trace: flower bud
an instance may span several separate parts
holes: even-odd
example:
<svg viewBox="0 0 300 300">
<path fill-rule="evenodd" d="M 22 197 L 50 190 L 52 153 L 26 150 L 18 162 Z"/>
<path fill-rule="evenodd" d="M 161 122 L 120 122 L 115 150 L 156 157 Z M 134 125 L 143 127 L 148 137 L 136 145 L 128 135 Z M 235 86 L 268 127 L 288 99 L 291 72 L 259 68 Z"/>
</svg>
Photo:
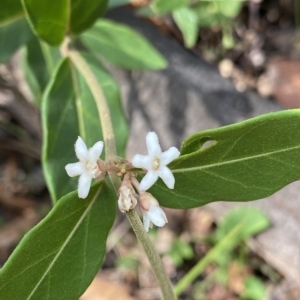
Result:
<svg viewBox="0 0 300 300">
<path fill-rule="evenodd" d="M 141 192 L 140 195 L 139 202 L 141 211 L 143 214 L 143 222 L 145 231 L 148 232 L 150 227 L 151 229 L 153 224 L 159 227 L 160 227 L 164 226 L 168 221 L 165 213 L 160 207 L 158 202 L 150 193 L 146 192 Z"/>
<path fill-rule="evenodd" d="M 128 183 L 127 179 L 125 182 L 125 179 L 122 183 L 122 184 L 118 191 L 119 193 L 118 205 L 120 210 L 124 213 L 127 211 L 134 209 L 137 203 L 137 199 L 136 199 L 134 191 L 130 183 Z"/>
</svg>

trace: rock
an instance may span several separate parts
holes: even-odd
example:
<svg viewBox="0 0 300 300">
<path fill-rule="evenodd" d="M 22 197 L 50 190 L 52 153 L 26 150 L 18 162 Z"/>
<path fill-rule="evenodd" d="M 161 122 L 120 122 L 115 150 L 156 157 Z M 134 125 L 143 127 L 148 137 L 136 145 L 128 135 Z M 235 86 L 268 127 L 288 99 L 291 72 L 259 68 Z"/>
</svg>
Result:
<svg viewBox="0 0 300 300">
<path fill-rule="evenodd" d="M 144 36 L 167 58 L 169 65 L 167 69 L 156 72 L 147 71 L 143 72 L 133 71 L 125 71 L 112 66 L 108 67 L 120 85 L 125 108 L 131 129 L 131 135 L 128 146 L 128 159 L 137 153 L 146 154 L 145 137 L 148 131 L 153 130 L 158 133 L 163 151 L 171 146 L 179 147 L 184 138 L 195 132 L 237 122 L 252 117 L 273 111 L 277 111 L 282 108 L 272 101 L 265 99 L 254 93 L 249 92 L 239 93 L 231 82 L 220 75 L 216 67 L 210 65 L 184 48 L 174 40 L 161 34 L 156 27 L 149 22 L 134 16 L 132 12 L 127 9 L 121 8 L 109 12 L 108 17 L 116 21 L 125 23 L 138 31 Z M 300 188 L 300 182 L 290 185 L 268 198 L 244 204 L 239 203 L 219 202 L 208 205 L 216 218 L 220 218 L 228 209 L 241 205 L 251 205 L 259 207 L 268 214 L 273 225 L 271 229 L 257 236 L 253 241 L 251 245 L 267 262 L 278 269 L 284 276 L 300 282 L 300 266 L 299 253 L 300 237 L 299 232 L 300 222 L 299 205 L 298 201 Z"/>
<path fill-rule="evenodd" d="M 110 66 L 110 70 L 116 79 L 120 83 L 125 107 L 130 124 L 139 129 L 137 133 L 133 130 L 129 143 L 128 152 L 130 158 L 133 154 L 130 149 L 138 151 L 141 147 L 135 143 L 151 129 L 159 133 L 162 138 L 162 147 L 166 148 L 172 145 L 179 146 L 184 138 L 196 131 L 233 123 L 249 117 L 253 114 L 252 101 L 247 94 L 238 92 L 229 80 L 224 80 L 215 67 L 200 59 L 177 43 L 176 41 L 162 35 L 151 23 L 136 17 L 128 10 L 121 8 L 109 12 L 108 17 L 133 27 L 149 40 L 169 61 L 169 68 L 158 72 L 148 71 L 143 72 L 135 71 L 126 71 Z M 140 149 L 145 150 L 145 146 Z"/>
</svg>

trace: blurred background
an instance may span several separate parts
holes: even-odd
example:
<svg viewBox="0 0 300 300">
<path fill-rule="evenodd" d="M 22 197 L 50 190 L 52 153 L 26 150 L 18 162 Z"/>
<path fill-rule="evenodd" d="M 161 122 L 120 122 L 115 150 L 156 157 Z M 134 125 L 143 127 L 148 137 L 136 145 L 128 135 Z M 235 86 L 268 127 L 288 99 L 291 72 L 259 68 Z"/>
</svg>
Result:
<svg viewBox="0 0 300 300">
<path fill-rule="evenodd" d="M 124 108 L 131 130 L 127 151 L 128 160 L 136 153 L 146 154 L 145 137 L 148 131 L 153 130 L 158 133 L 163 151 L 172 146 L 180 147 L 181 141 L 194 132 L 235 123 L 268 112 L 300 107 L 300 0 L 258 0 L 246 1 L 198 0 L 155 0 L 111 0 L 106 17 L 134 28 L 148 40 L 168 61 L 168 67 L 160 71 L 135 71 L 122 69 L 105 62 L 106 66 L 120 86 Z M 285 300 L 298 300 L 300 296 L 300 215 L 298 207 L 300 183 L 294 183 L 269 198 L 245 204 L 219 202 L 200 208 L 183 211 L 166 209 L 169 222 L 164 228 L 151 230 L 150 235 L 157 247 L 172 282 L 176 284 L 195 264 L 199 267 L 197 277 L 181 295 L 179 299 L 196 300 L 260 300 L 264 299 Z M 35 105 L 23 62 L 24 49 L 19 48 L 11 58 L 1 51 L 1 43 L 7 42 L 2 37 L 0 28 L 0 133 L 0 265 L 2 266 L 23 235 L 46 215 L 51 205 L 40 162 L 42 135 L 39 108 Z M 81 300 L 160 299 L 158 288 L 148 263 L 124 215 L 119 213 L 107 244 L 107 255 L 102 270 L 86 293 L 82 296 Z M 232 230 L 241 220 L 246 224 L 236 236 Z M 204 263 L 199 266 L 199 261 L 204 259 Z M 17 35 L 11 39 L 22 39 Z M 261 222 L 261 226 L 251 228 Z"/>
</svg>

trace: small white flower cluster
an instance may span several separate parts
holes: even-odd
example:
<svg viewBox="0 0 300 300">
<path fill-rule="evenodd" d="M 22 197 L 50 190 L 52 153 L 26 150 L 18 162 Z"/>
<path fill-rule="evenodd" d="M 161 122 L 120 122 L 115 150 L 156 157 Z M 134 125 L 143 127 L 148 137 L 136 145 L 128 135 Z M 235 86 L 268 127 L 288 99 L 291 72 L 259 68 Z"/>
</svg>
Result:
<svg viewBox="0 0 300 300">
<path fill-rule="evenodd" d="M 150 193 L 146 192 L 157 180 L 159 176 L 170 189 L 174 189 L 175 180 L 171 170 L 166 166 L 172 161 L 178 157 L 180 153 L 178 149 L 173 147 L 162 153 L 157 136 L 155 132 L 149 132 L 146 137 L 146 143 L 148 151 L 148 155 L 135 155 L 132 160 L 132 166 L 136 168 L 142 168 L 147 170 L 147 173 L 139 184 L 131 172 L 126 173 L 119 191 L 119 195 L 118 204 L 121 211 L 125 212 L 135 208 L 138 199 L 140 209 L 143 215 L 143 220 L 144 226 L 146 233 L 153 224 L 159 227 L 163 226 L 167 223 L 167 219 L 165 213 L 160 207 L 158 202 Z M 92 148 L 88 149 L 81 137 L 78 137 L 75 146 L 75 152 L 79 162 L 66 165 L 66 170 L 69 176 L 79 176 L 78 193 L 78 198 L 86 198 L 89 192 L 92 179 L 98 177 L 103 172 L 100 167 L 102 162 L 99 158 L 103 149 L 103 142 L 97 142 Z M 136 188 L 138 194 L 134 193 Z"/>
</svg>

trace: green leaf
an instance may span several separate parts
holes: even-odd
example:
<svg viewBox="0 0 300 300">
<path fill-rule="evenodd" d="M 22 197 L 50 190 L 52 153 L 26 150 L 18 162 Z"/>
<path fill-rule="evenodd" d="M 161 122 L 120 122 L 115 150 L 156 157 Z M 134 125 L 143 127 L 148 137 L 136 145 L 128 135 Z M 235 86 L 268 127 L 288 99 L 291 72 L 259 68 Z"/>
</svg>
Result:
<svg viewBox="0 0 300 300">
<path fill-rule="evenodd" d="M 77 185 L 77 179 L 68 177 L 65 168 L 66 164 L 78 161 L 75 155 L 74 144 L 78 136 L 81 136 L 89 148 L 98 141 L 103 139 L 97 107 L 90 91 L 84 79 L 75 69 L 68 59 L 61 62 L 53 76 L 46 90 L 42 103 L 42 115 L 44 135 L 43 154 L 43 164 L 46 181 L 52 198 L 54 202 L 65 194 L 75 189 Z M 123 156 L 128 134 L 128 127 L 123 114 L 119 96 L 119 91 L 116 84 L 97 60 L 86 54 L 84 57 L 90 66 L 99 82 L 108 100 L 108 104 L 112 112 L 113 125 L 115 130 L 118 154 Z"/>
<path fill-rule="evenodd" d="M 178 238 L 175 238 L 172 243 L 171 248 L 169 251 L 168 255 L 170 256 L 174 263 L 177 267 L 181 266 L 185 259 L 188 260 L 192 259 L 194 257 L 194 253 L 193 249 L 189 244 Z"/>
<path fill-rule="evenodd" d="M 177 284 L 174 290 L 177 297 L 201 274 L 210 263 L 216 262 L 222 265 L 229 261 L 230 256 L 229 255 L 232 250 L 244 239 L 261 231 L 268 227 L 269 223 L 268 218 L 260 211 L 251 207 L 242 207 L 230 212 L 224 217 L 217 230 L 217 235 L 218 243 L 185 275 L 181 279 Z"/>
<path fill-rule="evenodd" d="M 58 46 L 63 41 L 67 28 L 69 20 L 69 0 L 62 0 L 53 2 L 53 0 L 42 0 L 42 4 L 40 0 L 22 0 L 23 6 L 27 16 L 28 20 L 31 25 L 33 29 L 40 38 L 44 40 L 51 45 Z"/>
<path fill-rule="evenodd" d="M 224 49 L 232 49 L 236 44 L 236 43 L 232 34 L 233 30 L 230 23 L 225 23 L 227 24 L 223 24 L 222 31 L 222 45 Z"/>
<path fill-rule="evenodd" d="M 3 23 L 10 22 L 21 17 L 23 14 L 23 9 L 20 0 L 1 0 L 0 13 L 0 24 L 2 25 Z"/>
<path fill-rule="evenodd" d="M 192 8 L 195 13 L 197 14 L 198 18 L 198 23 L 199 27 L 203 27 L 205 28 L 209 27 L 220 26 L 222 23 L 227 21 L 227 18 L 219 11 L 218 6 L 215 5 L 215 2 L 204 2 L 200 1 L 196 6 Z"/>
<path fill-rule="evenodd" d="M 184 43 L 187 48 L 191 48 L 194 47 L 197 41 L 198 33 L 199 32 L 198 19 L 197 15 L 194 10 L 191 9 L 187 7 L 183 7 L 178 9 L 173 12 L 173 17 L 176 24 L 182 32 L 184 40 Z"/>
<path fill-rule="evenodd" d="M 149 191 L 159 200 L 161 205 L 174 208 L 188 208 L 200 206 L 215 201 L 249 201 L 267 197 L 293 181 L 300 180 L 299 164 L 300 160 L 300 137 L 299 133 L 300 115 L 300 110 L 286 110 L 261 116 L 236 124 L 197 133 L 189 137 L 182 143 L 181 156 L 169 165 L 175 177 L 175 190 L 169 190 L 160 179 Z M 215 141 L 210 147 L 202 147 L 208 141 Z"/>
<path fill-rule="evenodd" d="M 215 257 L 215 261 L 226 266 L 231 259 L 229 251 L 237 246 L 244 240 L 261 232 L 266 229 L 270 226 L 270 222 L 267 216 L 261 211 L 255 208 L 242 206 L 237 208 L 230 211 L 223 217 L 221 221 L 218 225 L 216 232 L 216 238 L 217 242 L 220 242 L 227 237 L 234 228 L 238 228 L 235 235 L 232 235 L 231 239 L 227 241 L 227 247 Z"/>
<path fill-rule="evenodd" d="M 41 0 L 22 0 L 27 17 L 37 35 L 48 43 L 53 46 L 57 46 L 61 44 L 66 34 L 68 33 L 78 34 L 92 26 L 96 19 L 103 15 L 107 6 L 108 0 L 63 0 L 54 2 L 50 0 L 44 0 L 41 4 Z"/>
<path fill-rule="evenodd" d="M 82 35 L 81 40 L 89 50 L 104 57 L 106 59 L 112 63 L 125 68 L 138 70 L 149 69 L 153 69 L 153 70 L 165 68 L 167 64 L 166 60 L 163 57 L 148 41 L 135 31 L 129 27 L 112 21 L 101 19 L 89 30 Z"/>
<path fill-rule="evenodd" d="M 232 1 L 224 0 L 220 0 L 215 2 L 216 6 L 217 5 L 219 11 L 225 16 L 231 18 L 233 18 L 237 16 L 242 8 L 244 0 L 230 0 Z"/>
<path fill-rule="evenodd" d="M 151 6 L 155 12 L 162 14 L 167 13 L 174 10 L 182 7 L 188 5 L 188 4 L 190 0 L 171 0 L 173 1 L 165 0 L 154 0 Z"/>
<path fill-rule="evenodd" d="M 93 25 L 93 24 L 99 17 L 103 15 L 106 10 L 107 5 L 109 0 L 71 0 L 71 12 L 70 29 L 71 33 L 78 34 L 82 32 L 88 28 Z"/>
<path fill-rule="evenodd" d="M 264 284 L 260 278 L 253 276 L 249 276 L 245 279 L 244 288 L 241 297 L 242 300 L 258 300 L 265 299 L 266 293 L 266 288 Z"/>
<path fill-rule="evenodd" d="M 88 197 L 84 200 L 77 198 L 77 192 L 73 192 L 63 197 L 54 207 L 47 217 L 25 235 L 18 246 L 0 272 L 0 294 L 2 299 L 12 300 L 16 299 L 39 300 L 43 299 L 54 300 L 60 299 L 69 300 L 78 299 L 90 284 L 100 267 L 106 251 L 106 238 L 115 218 L 116 206 L 114 193 L 101 181 L 92 187 Z"/>
<path fill-rule="evenodd" d="M 38 38 L 34 37 L 27 44 L 24 50 L 23 55 L 23 69 L 26 80 L 31 90 L 34 99 L 37 105 L 40 105 L 43 92 L 57 63 L 61 60 L 61 56 L 58 48 L 50 47 L 45 43 L 38 40 Z"/>
<path fill-rule="evenodd" d="M 219 241 L 225 237 L 235 226 L 240 226 L 239 233 L 238 237 L 236 235 L 235 241 L 231 241 L 236 245 L 243 240 L 249 237 L 259 233 L 267 228 L 270 224 L 268 217 L 264 213 L 257 209 L 252 207 L 247 207 L 243 206 L 232 210 L 225 215 L 219 224 L 216 233 L 217 240 Z"/>
<path fill-rule="evenodd" d="M 32 31 L 28 25 L 26 20 L 23 18 L 16 21 L 12 22 L 0 27 L 0 49 L 1 47 L 0 56 L 0 63 L 3 63 L 9 60 L 14 53 L 24 44 L 33 37 Z"/>
</svg>

